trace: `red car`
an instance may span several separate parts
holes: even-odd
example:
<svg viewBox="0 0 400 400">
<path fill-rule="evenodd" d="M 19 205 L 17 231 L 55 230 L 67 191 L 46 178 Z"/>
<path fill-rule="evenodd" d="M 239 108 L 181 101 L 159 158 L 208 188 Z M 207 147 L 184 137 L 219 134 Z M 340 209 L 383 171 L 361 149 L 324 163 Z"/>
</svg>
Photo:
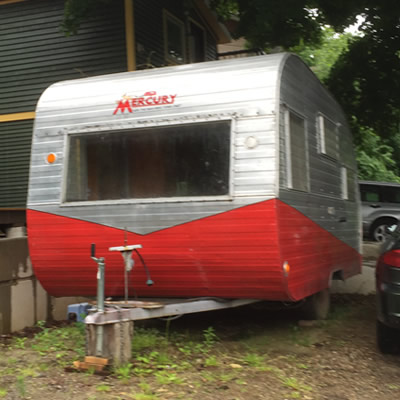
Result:
<svg viewBox="0 0 400 400">
<path fill-rule="evenodd" d="M 386 354 L 400 353 L 400 233 L 399 229 L 393 227 L 391 234 L 383 245 L 382 253 L 377 263 L 376 272 L 377 319 L 377 344 L 380 351 Z"/>
</svg>

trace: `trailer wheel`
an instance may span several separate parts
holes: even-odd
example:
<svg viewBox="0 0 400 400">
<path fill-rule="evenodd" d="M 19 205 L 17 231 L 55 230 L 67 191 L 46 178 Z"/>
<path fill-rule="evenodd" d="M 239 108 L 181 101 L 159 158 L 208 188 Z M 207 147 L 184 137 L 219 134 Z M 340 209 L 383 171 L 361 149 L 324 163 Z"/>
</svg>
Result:
<svg viewBox="0 0 400 400">
<path fill-rule="evenodd" d="M 376 335 L 377 345 L 380 352 L 384 354 L 398 354 L 400 349 L 400 341 L 398 337 L 399 332 L 395 329 L 388 326 L 377 320 L 376 329 Z"/>
<path fill-rule="evenodd" d="M 327 288 L 310 296 L 306 298 L 301 308 L 301 313 L 303 318 L 307 320 L 317 320 L 326 319 L 328 315 L 330 307 L 330 293 L 328 288 Z"/>
</svg>

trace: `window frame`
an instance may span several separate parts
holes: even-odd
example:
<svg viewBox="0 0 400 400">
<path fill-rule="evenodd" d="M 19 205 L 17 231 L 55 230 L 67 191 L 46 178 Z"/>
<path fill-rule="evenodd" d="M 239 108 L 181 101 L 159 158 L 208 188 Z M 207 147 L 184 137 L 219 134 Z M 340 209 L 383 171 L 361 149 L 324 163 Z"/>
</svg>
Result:
<svg viewBox="0 0 400 400">
<path fill-rule="evenodd" d="M 234 134 L 235 130 L 234 125 L 235 121 L 233 118 L 207 119 L 189 122 L 186 121 L 179 123 L 175 121 L 154 125 L 144 127 L 147 128 L 158 128 L 189 125 L 203 124 L 228 121 L 230 125 L 229 137 L 228 162 L 228 194 L 218 195 L 184 196 L 145 198 L 126 198 L 98 200 L 83 200 L 67 201 L 68 179 L 68 171 L 70 159 L 70 154 L 71 138 L 78 136 L 87 136 L 108 133 L 125 133 L 136 129 L 134 127 L 127 129 L 100 129 L 96 131 L 89 132 L 83 129 L 75 130 L 71 132 L 65 132 L 64 137 L 64 159 L 62 175 L 60 207 L 65 207 L 98 205 L 133 204 L 171 203 L 180 203 L 202 201 L 229 201 L 233 200 L 234 176 Z M 143 129 L 143 126 L 137 129 Z"/>
<path fill-rule="evenodd" d="M 286 184 L 288 189 L 298 191 L 304 193 L 309 193 L 310 191 L 309 161 L 308 142 L 308 137 L 307 120 L 305 116 L 289 107 L 285 106 L 284 109 L 284 129 L 285 137 L 286 167 L 286 177 L 287 175 Z M 294 187 L 293 183 L 292 158 L 291 140 L 290 119 L 291 114 L 303 121 L 304 147 L 305 179 L 305 189 Z"/>
<path fill-rule="evenodd" d="M 339 143 L 338 124 L 333 121 L 322 113 L 317 113 L 317 124 L 318 140 L 319 144 L 318 149 L 320 154 L 333 160 L 339 161 Z M 327 131 L 325 127 L 325 121 L 327 121 L 334 126 L 334 130 L 335 138 L 334 137 L 335 144 L 335 148 L 334 155 L 330 154 L 330 150 L 327 150 L 327 144 L 326 146 L 327 141 L 326 134 Z"/>
<path fill-rule="evenodd" d="M 163 29 L 164 49 L 164 53 L 165 61 L 170 65 L 181 65 L 187 63 L 187 50 L 185 28 L 185 23 L 167 10 L 163 9 Z M 182 45 L 182 52 L 183 60 L 180 62 L 177 58 L 170 55 L 168 51 L 168 22 L 172 23 L 179 27 Z"/>
<path fill-rule="evenodd" d="M 196 21 L 191 17 L 189 17 L 188 20 L 189 24 L 191 24 L 195 25 L 202 31 L 203 37 L 203 46 L 204 58 L 202 61 L 206 61 L 207 57 L 207 33 L 204 27 L 200 23 Z M 188 40 L 189 54 L 189 59 L 190 63 L 194 63 L 201 62 L 201 61 L 196 61 L 194 60 L 193 51 L 192 32 L 190 29 L 189 42 Z"/>
</svg>

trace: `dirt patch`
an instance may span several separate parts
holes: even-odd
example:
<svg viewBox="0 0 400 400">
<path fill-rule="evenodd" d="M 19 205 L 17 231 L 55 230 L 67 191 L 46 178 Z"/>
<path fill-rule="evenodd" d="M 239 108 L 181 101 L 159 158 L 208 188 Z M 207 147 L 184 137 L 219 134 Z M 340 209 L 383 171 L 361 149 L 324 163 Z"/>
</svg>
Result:
<svg viewBox="0 0 400 400">
<path fill-rule="evenodd" d="M 400 399 L 400 356 L 382 356 L 376 349 L 375 336 L 375 296 L 338 295 L 333 298 L 332 311 L 329 319 L 323 322 L 299 323 L 296 310 L 271 310 L 266 305 L 190 315 L 171 322 L 158 321 L 136 324 L 136 342 L 131 363 L 118 369 L 111 370 L 104 376 L 88 373 L 68 372 L 73 361 L 84 357 L 83 331 L 74 326 L 40 327 L 39 332 L 30 330 L 26 336 L 4 337 L 0 349 L 0 399 L 7 399 L 122 399 L 151 400 L 165 399 L 222 400 L 282 399 L 349 400 Z"/>
</svg>

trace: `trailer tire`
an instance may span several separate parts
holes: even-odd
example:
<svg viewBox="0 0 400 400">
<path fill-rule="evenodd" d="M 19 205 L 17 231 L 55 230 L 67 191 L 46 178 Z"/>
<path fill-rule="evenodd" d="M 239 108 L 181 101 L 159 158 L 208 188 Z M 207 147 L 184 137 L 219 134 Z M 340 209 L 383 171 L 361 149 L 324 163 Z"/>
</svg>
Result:
<svg viewBox="0 0 400 400">
<path fill-rule="evenodd" d="M 381 321 L 377 320 L 376 329 L 376 334 L 377 346 L 379 350 L 382 354 L 398 354 L 400 350 L 400 340 L 398 336 L 399 335 L 399 331 L 384 324 Z"/>
<path fill-rule="evenodd" d="M 326 319 L 328 315 L 330 307 L 330 294 L 329 287 L 321 291 L 314 294 L 306 298 L 303 303 L 301 307 L 301 312 L 303 319 L 310 320 L 319 320 Z"/>
</svg>

